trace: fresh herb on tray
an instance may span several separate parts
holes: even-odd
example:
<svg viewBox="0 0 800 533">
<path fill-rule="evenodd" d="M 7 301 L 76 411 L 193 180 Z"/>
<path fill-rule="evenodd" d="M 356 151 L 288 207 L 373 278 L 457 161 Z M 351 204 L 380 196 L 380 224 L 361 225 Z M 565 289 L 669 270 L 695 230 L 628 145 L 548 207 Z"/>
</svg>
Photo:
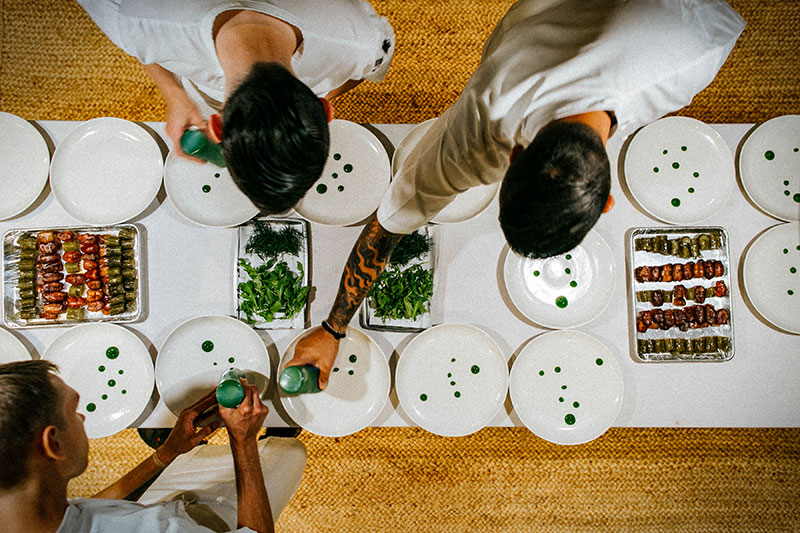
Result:
<svg viewBox="0 0 800 533">
<path fill-rule="evenodd" d="M 279 262 L 274 258 L 257 267 L 253 267 L 247 259 L 240 258 L 238 263 L 250 277 L 249 281 L 238 283 L 238 290 L 241 301 L 240 308 L 247 316 L 246 323 L 253 325 L 256 321 L 255 316 L 260 317 L 269 323 L 276 318 L 291 319 L 300 312 L 305 304 L 310 290 L 310 286 L 303 286 L 303 265 L 298 261 L 297 266 L 298 271 L 297 275 L 289 269 L 286 262 Z"/>
<path fill-rule="evenodd" d="M 255 220 L 253 224 L 253 233 L 248 240 L 245 247 L 245 252 L 249 254 L 255 254 L 265 261 L 286 254 L 297 256 L 302 248 L 303 240 L 302 232 L 292 225 L 285 225 L 279 230 L 275 230 L 269 222 Z"/>
<path fill-rule="evenodd" d="M 397 245 L 392 252 L 389 261 L 389 265 L 401 266 L 405 266 L 411 261 L 420 257 L 430 251 L 431 243 L 431 239 L 427 235 L 420 231 L 415 232 L 405 235 Z"/>
<path fill-rule="evenodd" d="M 429 311 L 429 303 L 433 293 L 433 273 L 419 264 L 403 269 L 390 264 L 378 278 L 369 293 L 370 304 L 376 317 L 381 318 L 384 322 L 388 319 L 408 319 L 412 320 Z"/>
</svg>

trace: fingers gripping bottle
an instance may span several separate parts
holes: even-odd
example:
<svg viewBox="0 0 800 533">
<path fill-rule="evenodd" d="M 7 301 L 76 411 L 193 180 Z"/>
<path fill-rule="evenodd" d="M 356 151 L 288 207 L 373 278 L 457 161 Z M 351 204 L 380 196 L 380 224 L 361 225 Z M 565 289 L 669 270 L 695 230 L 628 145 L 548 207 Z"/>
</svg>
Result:
<svg viewBox="0 0 800 533">
<path fill-rule="evenodd" d="M 240 380 L 246 376 L 241 369 L 231 367 L 226 371 L 222 375 L 216 390 L 216 399 L 220 406 L 231 408 L 237 408 L 244 398 L 244 388 Z"/>
<path fill-rule="evenodd" d="M 321 391 L 318 384 L 319 376 L 319 369 L 312 365 L 304 365 L 302 366 L 291 366 L 284 369 L 279 378 L 279 385 L 286 393 L 291 394 L 314 393 Z"/>
<path fill-rule="evenodd" d="M 212 141 L 200 129 L 188 129 L 183 134 L 180 141 L 181 147 L 184 153 L 204 160 L 222 168 L 226 168 L 226 162 L 223 155 L 221 145 Z"/>
</svg>

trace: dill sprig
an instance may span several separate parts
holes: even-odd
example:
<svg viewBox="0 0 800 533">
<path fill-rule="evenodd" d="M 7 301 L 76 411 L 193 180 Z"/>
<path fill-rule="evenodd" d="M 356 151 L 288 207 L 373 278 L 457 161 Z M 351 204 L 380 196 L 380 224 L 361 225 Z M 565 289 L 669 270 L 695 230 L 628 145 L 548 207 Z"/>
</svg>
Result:
<svg viewBox="0 0 800 533">
<path fill-rule="evenodd" d="M 405 266 L 411 261 L 422 256 L 430 250 L 432 239 L 420 231 L 415 232 L 405 235 L 391 253 L 389 261 L 389 265 L 401 266 Z"/>
<path fill-rule="evenodd" d="M 245 247 L 245 252 L 249 254 L 255 254 L 265 261 L 278 257 L 284 254 L 288 254 L 297 256 L 301 250 L 303 245 L 302 232 L 291 225 L 285 225 L 279 230 L 275 230 L 270 223 L 265 221 L 255 220 L 253 224 L 254 232 L 248 240 Z"/>
</svg>

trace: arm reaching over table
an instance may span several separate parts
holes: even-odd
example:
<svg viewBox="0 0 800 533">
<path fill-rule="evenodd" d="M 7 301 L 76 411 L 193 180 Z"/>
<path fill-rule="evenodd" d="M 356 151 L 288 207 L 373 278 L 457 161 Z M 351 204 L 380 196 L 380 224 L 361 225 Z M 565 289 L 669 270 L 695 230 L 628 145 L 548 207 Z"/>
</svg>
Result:
<svg viewBox="0 0 800 533">
<path fill-rule="evenodd" d="M 402 238 L 402 234 L 391 233 L 381 226 L 375 214 L 368 221 L 353 248 L 344 269 L 336 298 L 326 321 L 328 326 L 336 332 L 343 334 L 352 318 L 377 278 L 382 272 L 393 250 Z M 286 366 L 313 365 L 320 369 L 319 385 L 322 390 L 327 386 L 329 375 L 337 355 L 339 346 L 339 339 L 323 328 L 314 328 L 298 342 L 293 357 Z"/>
</svg>

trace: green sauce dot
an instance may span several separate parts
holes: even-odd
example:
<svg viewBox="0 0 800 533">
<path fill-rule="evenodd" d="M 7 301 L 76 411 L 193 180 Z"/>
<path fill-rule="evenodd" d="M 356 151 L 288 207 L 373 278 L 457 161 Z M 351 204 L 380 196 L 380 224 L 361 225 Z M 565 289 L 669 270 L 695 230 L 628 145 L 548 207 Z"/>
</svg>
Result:
<svg viewBox="0 0 800 533">
<path fill-rule="evenodd" d="M 568 306 L 568 302 L 567 298 L 563 296 L 560 296 L 556 298 L 555 303 L 557 307 L 562 308 L 562 309 L 567 307 Z"/>
<path fill-rule="evenodd" d="M 234 363 L 235 360 L 234 357 L 229 357 L 228 360 L 229 363 Z"/>
<path fill-rule="evenodd" d="M 788 289 L 787 294 L 791 296 L 792 294 L 793 296 L 794 292 L 793 290 L 789 290 Z"/>
<path fill-rule="evenodd" d="M 343 167 L 343 169 L 345 173 L 349 173 L 352 172 L 353 168 L 354 167 L 350 164 L 345 164 Z"/>
<path fill-rule="evenodd" d="M 563 397 L 559 397 L 559 402 L 563 403 L 565 401 Z"/>
<path fill-rule="evenodd" d="M 575 401 L 577 402 L 573 402 L 573 407 L 575 408 L 579 408 L 580 405 L 579 402 Z"/>
<path fill-rule="evenodd" d="M 567 386 L 565 385 L 563 385 L 561 386 L 562 390 L 566 390 L 567 388 Z"/>
<path fill-rule="evenodd" d="M 107 394 L 103 394 L 101 397 L 102 400 L 107 400 L 108 397 Z"/>
<path fill-rule="evenodd" d="M 561 372 L 561 368 L 558 366 L 557 365 L 554 369 L 554 370 L 556 373 L 560 373 Z"/>
<path fill-rule="evenodd" d="M 420 400 L 422 401 L 426 401 L 427 399 L 427 395 L 425 394 L 421 394 L 420 396 Z"/>
<path fill-rule="evenodd" d="M 791 267 L 790 269 L 790 273 L 792 273 L 792 274 L 796 273 L 797 269 L 795 267 Z"/>
<path fill-rule="evenodd" d="M 316 191 L 320 194 L 324 194 L 326 191 L 327 193 L 327 186 L 324 184 L 318 184 L 316 188 Z"/>
<path fill-rule="evenodd" d="M 540 275 L 540 271 L 536 270 L 533 273 L 534 276 L 537 277 Z"/>
<path fill-rule="evenodd" d="M 653 170 L 654 173 L 658 173 L 659 172 L 659 168 L 658 167 L 654 167 Z"/>
<path fill-rule="evenodd" d="M 201 347 L 204 352 L 208 352 L 212 351 L 214 347 L 214 343 L 209 340 L 207 340 L 202 343 Z"/>
<path fill-rule="evenodd" d="M 576 420 L 574 415 L 570 413 L 571 414 L 567 414 L 564 419 L 566 424 L 569 425 L 574 425 Z"/>
<path fill-rule="evenodd" d="M 110 359 L 116 359 L 119 355 L 119 349 L 114 346 L 110 346 L 106 351 L 106 356 Z"/>
<path fill-rule="evenodd" d="M 340 193 L 341 192 L 344 190 L 344 186 L 341 185 L 337 187 L 337 189 Z"/>
<path fill-rule="evenodd" d="M 681 203 L 679 198 L 674 198 L 671 200 L 671 204 L 675 207 L 679 207 Z"/>
<path fill-rule="evenodd" d="M 689 193 L 694 193 L 695 191 L 695 189 L 691 187 L 688 190 Z"/>
<path fill-rule="evenodd" d="M 333 372 L 338 372 L 339 370 L 338 366 L 337 368 L 336 366 L 334 369 L 333 367 Z"/>
<path fill-rule="evenodd" d="M 784 195 L 786 196 L 790 196 L 791 194 L 792 193 L 788 190 L 784 190 Z"/>
<path fill-rule="evenodd" d="M 86 406 L 86 410 L 89 412 L 93 412 L 96 410 L 96 406 L 94 403 L 90 403 Z"/>
<path fill-rule="evenodd" d="M 800 250 L 800 246 L 799 244 L 796 248 L 799 252 Z"/>
<path fill-rule="evenodd" d="M 574 288 L 577 287 L 577 282 L 573 280 L 573 281 L 570 282 L 570 286 Z"/>
<path fill-rule="evenodd" d="M 104 372 L 106 368 L 104 368 L 106 367 L 101 365 L 101 366 L 98 367 L 98 371 L 100 372 Z"/>
<path fill-rule="evenodd" d="M 775 156 L 774 152 L 770 150 L 767 150 L 764 155 L 767 160 L 773 160 Z"/>
<path fill-rule="evenodd" d="M 788 186 L 790 182 L 788 180 L 784 180 L 783 184 L 786 186 Z"/>
<path fill-rule="evenodd" d="M 698 178 L 700 177 L 698 176 L 700 176 L 698 172 L 694 172 L 693 175 L 693 177 Z"/>
<path fill-rule="evenodd" d="M 471 368 L 471 372 L 474 374 L 476 374 L 480 372 L 480 369 L 478 365 L 473 365 Z"/>
<path fill-rule="evenodd" d="M 565 258 L 568 260 L 571 260 L 572 258 L 571 254 L 566 254 Z"/>
<path fill-rule="evenodd" d="M 219 364 L 217 362 L 213 362 L 213 366 L 217 366 Z"/>
<path fill-rule="evenodd" d="M 452 376 L 452 373 L 448 373 L 447 376 L 449 378 L 453 377 Z"/>
<path fill-rule="evenodd" d="M 455 362 L 456 360 L 456 358 L 452 358 L 451 361 L 451 362 Z"/>
<path fill-rule="evenodd" d="M 783 253 L 786 254 L 788 254 L 788 249 L 784 248 L 786 249 L 783 249 Z"/>
<path fill-rule="evenodd" d="M 357 357 L 355 354 L 351 354 L 349 357 L 349 361 L 352 363 L 354 363 L 357 361 Z"/>
<path fill-rule="evenodd" d="M 205 193 L 209 193 L 211 191 L 211 187 L 209 185 L 205 185 L 202 187 L 202 191 Z"/>
<path fill-rule="evenodd" d="M 666 149 L 664 149 L 662 153 L 665 155 L 668 154 L 668 150 Z"/>
<path fill-rule="evenodd" d="M 219 178 L 220 176 L 220 174 L 219 173 L 215 173 L 214 176 L 215 178 Z"/>
<path fill-rule="evenodd" d="M 685 152 L 686 150 L 687 152 L 687 147 L 685 146 L 681 146 L 681 150 Z"/>
<path fill-rule="evenodd" d="M 794 193 L 793 199 L 796 203 L 800 203 L 800 193 L 796 193 L 795 195 Z"/>
<path fill-rule="evenodd" d="M 109 387 L 114 387 L 116 385 L 116 381 L 112 379 L 110 381 L 109 379 L 108 383 L 107 383 Z"/>
<path fill-rule="evenodd" d="M 334 153 L 333 158 L 335 160 L 340 160 L 341 158 L 341 154 L 337 153 Z"/>
<path fill-rule="evenodd" d="M 332 173 L 332 177 L 333 179 L 337 179 L 338 178 L 338 174 L 336 173 Z"/>
<path fill-rule="evenodd" d="M 570 268 L 566 268 L 565 271 L 565 273 L 569 275 L 570 273 L 571 275 L 571 270 Z"/>
<path fill-rule="evenodd" d="M 119 375 L 123 375 L 124 373 L 124 372 L 121 368 L 118 372 Z"/>
<path fill-rule="evenodd" d="M 797 152 L 800 151 L 800 148 L 795 147 L 793 150 L 793 152 Z"/>
<path fill-rule="evenodd" d="M 124 388 L 121 392 L 122 394 L 126 394 L 127 392 Z"/>
<path fill-rule="evenodd" d="M 540 376 L 544 376 L 545 372 L 542 370 L 540 370 L 539 373 Z"/>
<path fill-rule="evenodd" d="M 678 169 L 680 166 L 681 165 L 677 162 L 673 162 L 672 165 L 672 166 L 674 169 Z"/>
<path fill-rule="evenodd" d="M 454 381 L 450 381 L 450 385 L 453 386 L 455 386 L 456 382 Z"/>
<path fill-rule="evenodd" d="M 456 391 L 454 394 L 455 397 L 458 398 L 462 395 L 461 394 L 459 391 Z"/>
<path fill-rule="evenodd" d="M 597 366 L 602 366 L 604 362 L 603 361 L 601 358 L 597 358 L 595 362 Z"/>
<path fill-rule="evenodd" d="M 348 371 L 349 376 L 350 375 L 354 375 L 354 369 L 353 371 L 352 369 Z"/>
</svg>

